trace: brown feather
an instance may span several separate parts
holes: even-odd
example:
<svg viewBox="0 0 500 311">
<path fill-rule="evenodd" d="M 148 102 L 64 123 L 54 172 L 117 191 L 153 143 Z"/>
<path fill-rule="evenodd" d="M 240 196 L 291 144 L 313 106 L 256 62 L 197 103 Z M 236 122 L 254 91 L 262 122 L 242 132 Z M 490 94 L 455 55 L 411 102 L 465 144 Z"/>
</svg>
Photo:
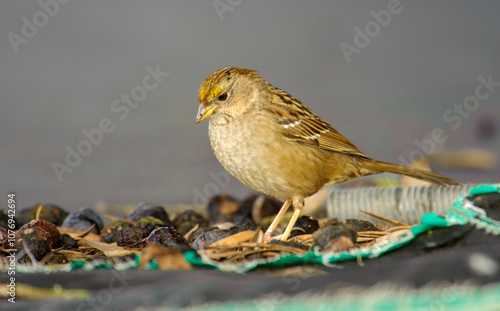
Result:
<svg viewBox="0 0 500 311">
<path fill-rule="evenodd" d="M 325 121 L 319 117 L 299 100 L 280 89 L 270 86 L 273 96 L 271 104 L 266 110 L 274 115 L 281 127 L 282 134 L 285 139 L 312 146 L 329 151 L 355 155 L 366 158 L 369 157 L 362 152 L 351 142 Z"/>
</svg>

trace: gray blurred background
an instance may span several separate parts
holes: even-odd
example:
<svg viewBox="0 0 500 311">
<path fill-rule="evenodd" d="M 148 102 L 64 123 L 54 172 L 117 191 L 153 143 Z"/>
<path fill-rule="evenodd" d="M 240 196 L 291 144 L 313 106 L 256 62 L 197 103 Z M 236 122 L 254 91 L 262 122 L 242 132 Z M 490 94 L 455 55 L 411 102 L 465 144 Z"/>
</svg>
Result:
<svg viewBox="0 0 500 311">
<path fill-rule="evenodd" d="M 0 173 L 0 206 L 5 207 L 7 191 L 16 191 L 20 208 L 40 202 L 55 203 L 71 211 L 101 201 L 112 204 L 126 204 L 144 201 L 167 204 L 200 202 L 208 195 L 223 191 L 241 198 L 251 192 L 234 179 L 227 180 L 211 150 L 207 134 L 208 121 L 195 125 L 198 87 L 207 75 L 222 66 L 244 66 L 256 69 L 274 85 L 288 91 L 329 122 L 367 154 L 377 159 L 398 163 L 420 149 L 414 140 L 430 139 L 433 129 L 442 128 L 447 136 L 438 146 L 445 150 L 480 148 L 498 154 L 500 143 L 500 86 L 470 112 L 454 111 L 454 104 L 461 105 L 468 96 L 474 96 L 479 75 L 500 82 L 500 1 L 402 1 L 386 26 L 374 26 L 375 17 L 369 11 L 388 10 L 391 1 L 211 1 L 73 1 L 55 6 L 53 1 L 41 0 L 52 4 L 46 14 L 37 1 L 3 1 L 0 5 Z M 103 135 L 102 141 L 59 181 L 53 169 L 54 162 L 66 165 L 67 147 L 74 149 L 85 138 L 82 131 L 96 129 L 105 117 L 111 121 L 115 131 Z M 147 66 L 169 73 L 128 116 L 112 111 L 112 102 L 139 89 L 148 73 Z M 497 165 L 493 170 L 451 169 L 436 168 L 437 172 L 465 181 L 498 182 L 500 170 Z M 366 25 L 372 36 L 368 44 L 351 55 L 348 63 L 340 44 L 355 46 L 356 26 L 365 33 Z M 222 178 L 217 184 L 210 171 Z M 26 26 L 26 20 L 37 28 Z"/>
</svg>

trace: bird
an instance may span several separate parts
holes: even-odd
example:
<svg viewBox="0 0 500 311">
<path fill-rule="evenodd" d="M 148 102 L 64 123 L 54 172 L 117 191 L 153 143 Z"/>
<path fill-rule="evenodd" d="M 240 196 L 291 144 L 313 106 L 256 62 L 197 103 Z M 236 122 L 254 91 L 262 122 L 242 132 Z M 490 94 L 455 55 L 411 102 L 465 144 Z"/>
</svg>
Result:
<svg viewBox="0 0 500 311">
<path fill-rule="evenodd" d="M 301 101 L 282 89 L 273 86 L 255 70 L 241 67 L 224 67 L 213 72 L 201 83 L 198 94 L 198 102 L 199 106 L 196 118 L 197 124 L 209 118 L 208 130 L 211 147 L 216 157 L 225 170 L 246 186 L 258 192 L 285 202 L 264 235 L 264 243 L 269 243 L 280 220 L 291 204 L 294 212 L 280 240 L 286 241 L 304 206 L 304 199 L 321 190 L 325 185 L 345 182 L 363 176 L 386 172 L 405 175 L 442 186 L 449 185 L 460 185 L 458 181 L 430 172 L 375 160 L 366 155 L 332 126 L 317 115 Z"/>
</svg>

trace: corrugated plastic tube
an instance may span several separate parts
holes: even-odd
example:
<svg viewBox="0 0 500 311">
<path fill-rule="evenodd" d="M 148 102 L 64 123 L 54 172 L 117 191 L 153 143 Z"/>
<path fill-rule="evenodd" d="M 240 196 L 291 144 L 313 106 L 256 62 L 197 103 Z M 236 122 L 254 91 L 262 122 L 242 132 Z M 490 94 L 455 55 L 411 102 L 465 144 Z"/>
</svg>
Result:
<svg viewBox="0 0 500 311">
<path fill-rule="evenodd" d="M 387 223 L 362 213 L 361 210 L 370 212 L 395 220 L 409 224 L 416 224 L 420 223 L 422 215 L 431 212 L 444 215 L 460 195 L 467 195 L 471 188 L 478 186 L 471 184 L 443 187 L 431 185 L 427 186 L 374 187 L 350 189 L 340 188 L 332 188 L 327 201 L 327 209 L 328 217 L 336 217 L 340 220 L 345 219 L 366 219 L 378 224 L 387 224 Z"/>
</svg>

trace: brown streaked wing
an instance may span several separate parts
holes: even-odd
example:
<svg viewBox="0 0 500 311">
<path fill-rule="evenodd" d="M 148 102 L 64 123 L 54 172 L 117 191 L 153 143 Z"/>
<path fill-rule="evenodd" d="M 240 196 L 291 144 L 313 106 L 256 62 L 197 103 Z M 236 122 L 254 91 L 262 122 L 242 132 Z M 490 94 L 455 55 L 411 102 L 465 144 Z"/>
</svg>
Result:
<svg viewBox="0 0 500 311">
<path fill-rule="evenodd" d="M 272 90 L 273 95 L 272 106 L 265 110 L 275 115 L 282 130 L 282 134 L 285 139 L 314 146 L 326 150 L 343 153 L 356 155 L 369 158 L 362 152 L 351 142 L 325 121 L 315 114 L 300 101 L 282 90 L 273 87 Z"/>
</svg>

